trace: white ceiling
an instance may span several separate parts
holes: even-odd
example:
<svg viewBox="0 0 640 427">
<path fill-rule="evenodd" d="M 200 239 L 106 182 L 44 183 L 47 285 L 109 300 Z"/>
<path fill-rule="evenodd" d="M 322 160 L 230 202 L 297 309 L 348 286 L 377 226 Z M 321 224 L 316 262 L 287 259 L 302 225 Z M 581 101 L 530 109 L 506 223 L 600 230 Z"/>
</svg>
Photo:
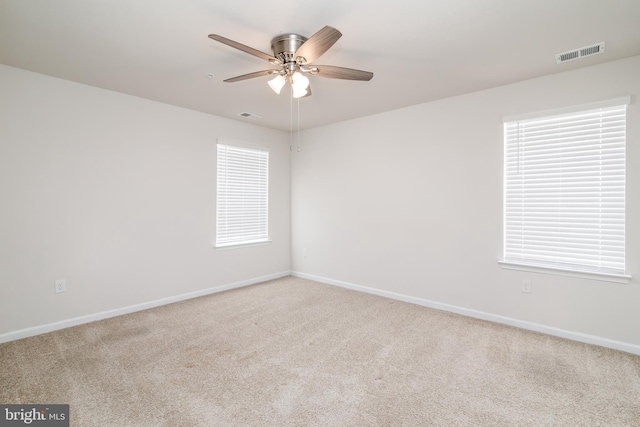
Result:
<svg viewBox="0 0 640 427">
<path fill-rule="evenodd" d="M 291 124 L 291 106 L 289 94 L 275 95 L 267 85 L 268 76 L 234 83 L 222 83 L 223 79 L 272 67 L 267 62 L 209 39 L 207 35 L 214 32 L 269 54 L 272 36 L 292 32 L 308 37 L 327 24 L 336 28 L 344 35 L 316 64 L 343 66 L 375 72 L 370 82 L 349 81 L 311 77 L 313 96 L 300 100 L 300 129 L 305 129 L 358 117 L 640 54 L 640 0 L 327 0 L 229 1 L 191 0 L 0 0 L 0 63 L 56 77 L 268 127 L 289 131 Z M 557 65 L 554 54 L 604 41 L 605 53 Z M 242 111 L 263 116 L 258 120 L 238 117 Z"/>
</svg>

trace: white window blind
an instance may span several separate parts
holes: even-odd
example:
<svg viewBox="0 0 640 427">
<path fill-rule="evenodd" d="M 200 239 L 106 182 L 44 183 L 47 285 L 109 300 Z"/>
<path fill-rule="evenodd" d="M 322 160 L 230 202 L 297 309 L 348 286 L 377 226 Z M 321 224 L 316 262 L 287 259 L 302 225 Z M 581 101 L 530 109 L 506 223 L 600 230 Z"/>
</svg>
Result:
<svg viewBox="0 0 640 427">
<path fill-rule="evenodd" d="M 541 117 L 507 121 L 504 125 L 505 153 L 504 230 L 504 262 L 563 270 L 593 272 L 608 274 L 625 274 L 625 160 L 626 104 L 622 104 Z"/>
<path fill-rule="evenodd" d="M 255 243 L 268 241 L 268 178 L 269 152 L 265 150 L 254 149 L 218 143 L 217 148 L 217 196 L 216 219 L 216 247 Z"/>
</svg>

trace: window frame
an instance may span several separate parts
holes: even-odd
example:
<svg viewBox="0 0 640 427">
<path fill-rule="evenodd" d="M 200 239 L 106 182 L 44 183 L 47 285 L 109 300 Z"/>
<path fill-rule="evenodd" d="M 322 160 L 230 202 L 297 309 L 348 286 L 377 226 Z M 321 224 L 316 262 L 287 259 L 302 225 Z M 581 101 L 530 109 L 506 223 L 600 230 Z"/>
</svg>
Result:
<svg viewBox="0 0 640 427">
<path fill-rule="evenodd" d="M 215 231 L 214 248 L 222 250 L 267 244 L 271 242 L 269 230 L 269 179 L 270 151 L 269 147 L 241 142 L 218 139 L 216 146 L 216 198 Z M 229 162 L 243 162 L 241 170 L 229 168 Z"/>
<path fill-rule="evenodd" d="M 590 279 L 621 283 L 629 283 L 631 276 L 626 273 L 626 265 L 620 270 L 615 271 L 605 268 L 597 268 L 585 265 L 569 265 L 557 262 L 551 262 L 538 259 L 529 259 L 510 257 L 507 248 L 508 233 L 507 228 L 508 215 L 507 208 L 507 187 L 511 182 L 508 173 L 508 163 L 511 158 L 508 152 L 508 145 L 507 126 L 517 122 L 539 119 L 543 120 L 559 116 L 571 114 L 577 114 L 591 110 L 604 109 L 617 106 L 629 105 L 631 100 L 628 96 L 610 100 L 558 109 L 520 115 L 503 117 L 505 131 L 503 140 L 504 146 L 503 168 L 504 172 L 503 191 L 503 254 L 499 264 L 504 269 L 524 271 Z M 626 175 L 626 142 L 623 153 L 623 170 Z M 623 236 L 623 264 L 625 264 L 626 251 L 625 236 Z M 622 202 L 626 211 L 626 199 Z M 623 186 L 626 193 L 626 181 Z M 625 217 L 622 223 L 626 223 Z"/>
</svg>

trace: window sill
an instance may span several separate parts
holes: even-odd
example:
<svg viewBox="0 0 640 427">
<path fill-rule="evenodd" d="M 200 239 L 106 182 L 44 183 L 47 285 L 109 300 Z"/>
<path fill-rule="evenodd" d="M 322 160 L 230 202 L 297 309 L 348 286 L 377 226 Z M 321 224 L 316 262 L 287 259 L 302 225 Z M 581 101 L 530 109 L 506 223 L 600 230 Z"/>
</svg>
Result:
<svg viewBox="0 0 640 427">
<path fill-rule="evenodd" d="M 221 245 L 216 245 L 214 241 L 213 245 L 216 250 L 229 250 L 250 247 L 268 245 L 273 241 L 271 240 L 266 240 L 262 241 L 251 242 L 241 243 L 236 243 Z"/>
<path fill-rule="evenodd" d="M 612 282 L 625 284 L 629 283 L 631 279 L 630 275 L 610 273 L 573 270 L 556 267 L 551 267 L 500 260 L 498 263 L 502 269 L 524 271 L 562 276 Z"/>
</svg>

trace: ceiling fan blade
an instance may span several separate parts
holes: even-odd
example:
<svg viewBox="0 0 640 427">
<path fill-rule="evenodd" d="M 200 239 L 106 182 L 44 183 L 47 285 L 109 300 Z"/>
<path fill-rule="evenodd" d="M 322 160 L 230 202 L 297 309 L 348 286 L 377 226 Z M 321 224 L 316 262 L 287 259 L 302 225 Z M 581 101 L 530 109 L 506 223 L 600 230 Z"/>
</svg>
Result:
<svg viewBox="0 0 640 427">
<path fill-rule="evenodd" d="M 317 59 L 327 51 L 342 35 L 337 29 L 329 26 L 326 26 L 313 35 L 296 50 L 294 57 L 296 59 L 300 57 L 304 58 L 303 64 L 310 63 Z"/>
<path fill-rule="evenodd" d="M 342 67 L 321 65 L 314 65 L 309 68 L 312 74 L 317 76 L 331 78 L 352 80 L 367 81 L 371 80 L 373 76 L 372 72 Z"/>
<path fill-rule="evenodd" d="M 227 79 L 224 80 L 224 82 L 235 82 L 249 79 L 263 76 L 268 75 L 272 75 L 277 74 L 281 71 L 279 70 L 264 70 L 256 72 L 250 73 Z"/>
<path fill-rule="evenodd" d="M 216 34 L 209 34 L 208 37 L 219 42 L 242 51 L 250 54 L 262 59 L 273 62 L 279 61 L 274 57 L 261 51 L 255 49 L 232 40 L 221 36 Z"/>
</svg>

